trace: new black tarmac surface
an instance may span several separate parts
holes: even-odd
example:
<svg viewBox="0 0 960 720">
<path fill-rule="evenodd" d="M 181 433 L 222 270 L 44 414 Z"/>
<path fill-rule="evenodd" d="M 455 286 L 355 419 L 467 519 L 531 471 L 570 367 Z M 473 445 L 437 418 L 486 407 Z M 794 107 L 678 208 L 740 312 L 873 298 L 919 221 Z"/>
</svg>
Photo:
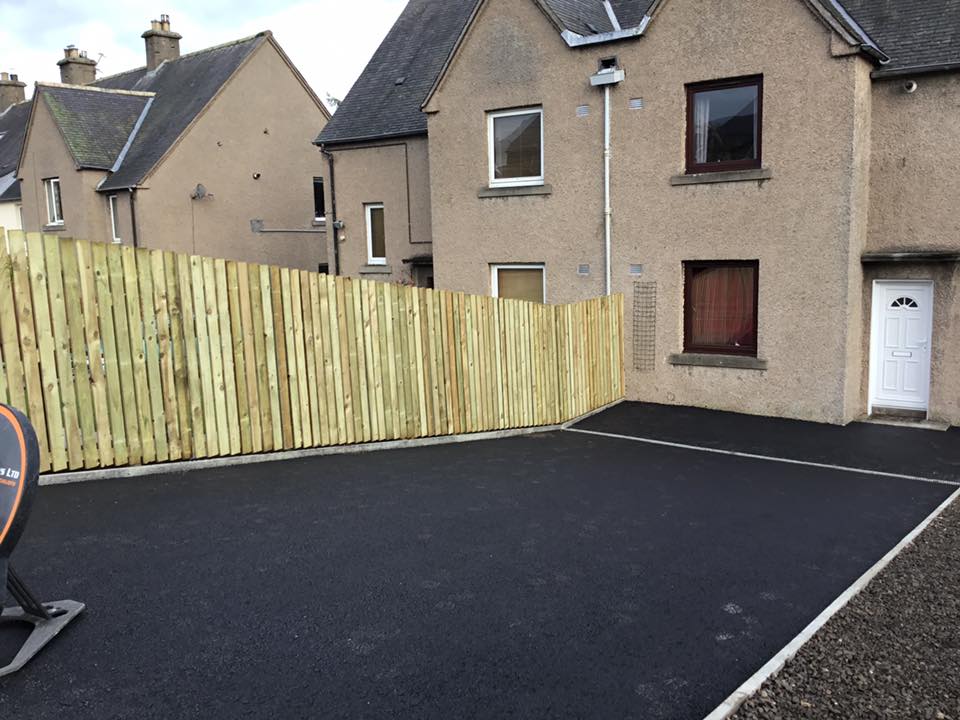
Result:
<svg viewBox="0 0 960 720">
<path fill-rule="evenodd" d="M 89 610 L 22 672 L 0 680 L 0 717 L 47 719 L 174 718 L 481 718 L 532 717 L 702 718 L 949 495 L 951 486 L 704 453 L 568 432 L 553 432 L 527 437 L 263 464 L 41 489 L 30 526 L 13 559 L 21 574 L 44 598 L 84 600 Z"/>
<path fill-rule="evenodd" d="M 860 422 L 839 426 L 702 409 L 631 402 L 623 402 L 599 414 L 589 417 L 577 424 L 577 428 L 697 446 L 929 478 L 960 481 L 960 428 L 938 431 Z"/>
</svg>

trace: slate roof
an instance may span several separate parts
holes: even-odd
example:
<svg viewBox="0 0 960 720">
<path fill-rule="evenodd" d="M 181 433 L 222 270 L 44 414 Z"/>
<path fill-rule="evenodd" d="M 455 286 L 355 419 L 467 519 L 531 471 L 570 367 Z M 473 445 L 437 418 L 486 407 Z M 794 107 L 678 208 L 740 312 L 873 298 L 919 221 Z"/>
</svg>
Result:
<svg viewBox="0 0 960 720">
<path fill-rule="evenodd" d="M 137 123 L 152 96 L 118 91 L 108 91 L 77 86 L 56 86 L 38 85 L 38 95 L 42 97 L 61 133 L 65 142 L 79 168 L 110 170 L 117 161 Z"/>
<path fill-rule="evenodd" d="M 960 0 L 843 0 L 843 4 L 852 16 L 892 60 L 882 67 L 881 72 L 893 72 L 907 68 L 960 63 Z"/>
<path fill-rule="evenodd" d="M 327 144 L 377 138 L 424 134 L 428 131 L 426 119 L 420 108 L 446 61 L 478 0 L 410 0 L 406 7 L 315 142 Z"/>
<path fill-rule="evenodd" d="M 16 170 L 33 101 L 26 101 L 11 106 L 0 115 L 0 172 L 0 202 L 15 201 L 21 199 L 20 184 L 13 176 L 12 183 L 10 177 L 14 175 Z"/>
<path fill-rule="evenodd" d="M 93 84 L 97 87 L 152 92 L 155 97 L 120 167 L 102 183 L 99 189 L 105 191 L 134 187 L 140 182 L 220 89 L 244 60 L 269 37 L 269 33 L 261 33 L 254 36 L 223 45 L 183 55 L 176 60 L 165 62 L 152 72 L 140 68 L 102 79 Z"/>
<path fill-rule="evenodd" d="M 316 142 L 327 145 L 409 135 L 427 134 L 427 121 L 420 108 L 443 68 L 478 0 L 411 0 Z M 841 6 L 890 60 L 880 71 L 887 72 L 907 67 L 946 63 L 960 63 L 960 0 L 836 0 L 842 4 L 832 8 L 830 0 L 824 3 L 840 23 L 849 29 Z M 613 28 L 600 0 L 536 0 L 542 3 L 564 29 L 585 36 L 609 31 Z M 657 0 L 610 0 L 622 29 L 637 27 Z"/>
</svg>

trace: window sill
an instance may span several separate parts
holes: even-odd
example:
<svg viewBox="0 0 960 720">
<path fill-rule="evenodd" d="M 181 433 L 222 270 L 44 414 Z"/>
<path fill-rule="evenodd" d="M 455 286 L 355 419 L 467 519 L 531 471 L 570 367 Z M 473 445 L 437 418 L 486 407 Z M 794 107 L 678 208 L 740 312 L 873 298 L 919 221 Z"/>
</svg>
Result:
<svg viewBox="0 0 960 720">
<path fill-rule="evenodd" d="M 504 186 L 484 187 L 479 190 L 477 194 L 478 198 L 496 198 L 526 196 L 548 196 L 552 194 L 552 186 L 548 184 L 528 186 Z"/>
<path fill-rule="evenodd" d="M 670 178 L 670 185 L 678 186 L 717 183 L 750 181 L 760 181 L 772 179 L 772 170 L 768 168 L 753 168 L 755 169 L 725 171 L 679 175 Z"/>
<path fill-rule="evenodd" d="M 700 353 L 679 353 L 668 356 L 668 364 L 679 366 L 697 366 L 757 370 L 768 370 L 768 364 L 766 360 L 747 356 Z"/>
<path fill-rule="evenodd" d="M 390 266 L 385 264 L 367 264 L 360 267 L 360 274 L 364 275 L 369 274 L 381 274 L 388 275 L 392 273 L 392 270 Z"/>
<path fill-rule="evenodd" d="M 43 232 L 57 232 L 66 230 L 64 223 L 57 223 L 55 224 L 48 224 L 42 227 Z"/>
<path fill-rule="evenodd" d="M 324 228 L 326 227 L 326 222 L 325 218 L 323 219 L 314 219 L 311 223 L 313 227 Z"/>
</svg>

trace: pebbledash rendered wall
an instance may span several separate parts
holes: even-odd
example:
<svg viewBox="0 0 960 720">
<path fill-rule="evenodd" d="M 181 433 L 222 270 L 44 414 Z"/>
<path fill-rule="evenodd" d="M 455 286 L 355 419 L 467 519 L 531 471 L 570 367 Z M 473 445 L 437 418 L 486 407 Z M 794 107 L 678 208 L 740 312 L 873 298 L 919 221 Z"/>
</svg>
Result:
<svg viewBox="0 0 960 720">
<path fill-rule="evenodd" d="M 874 67 L 828 30 L 802 0 L 703 2 L 678 0 L 663 7 L 640 40 L 570 50 L 534 2 L 487 0 L 428 106 L 435 265 L 438 286 L 478 293 L 490 293 L 490 263 L 544 262 L 548 302 L 570 302 L 603 292 L 603 94 L 588 84 L 601 59 L 616 54 L 627 79 L 612 90 L 613 291 L 626 295 L 627 398 L 838 423 L 848 422 L 866 411 L 865 369 L 869 361 L 869 303 L 861 257 L 876 229 L 870 214 L 900 191 L 896 179 L 870 186 L 874 102 L 887 114 L 899 111 L 876 97 L 881 91 L 869 75 Z M 685 83 L 757 74 L 764 75 L 762 158 L 770 179 L 675 186 L 670 178 L 684 174 Z M 759 259 L 759 358 L 766 369 L 675 365 L 670 357 L 683 351 L 683 260 Z M 477 191 L 487 185 L 486 113 L 494 109 L 543 106 L 546 196 L 480 198 Z M 944 347 L 936 361 L 931 415 L 960 423 L 957 403 L 944 395 L 960 388 L 957 372 L 944 367 L 957 352 Z M 635 349 L 631 305 L 637 283 L 656 294 L 656 327 L 651 339 L 639 338 Z M 943 297 L 943 315 L 958 316 L 958 301 L 951 293 Z M 935 334 L 944 339 L 957 334 L 939 314 Z M 649 369 L 635 368 L 634 349 L 655 359 Z M 590 264 L 589 276 L 578 275 L 580 264 Z M 643 109 L 629 109 L 633 99 L 642 99 Z M 631 265 L 642 265 L 641 274 L 631 275 Z"/>
</svg>

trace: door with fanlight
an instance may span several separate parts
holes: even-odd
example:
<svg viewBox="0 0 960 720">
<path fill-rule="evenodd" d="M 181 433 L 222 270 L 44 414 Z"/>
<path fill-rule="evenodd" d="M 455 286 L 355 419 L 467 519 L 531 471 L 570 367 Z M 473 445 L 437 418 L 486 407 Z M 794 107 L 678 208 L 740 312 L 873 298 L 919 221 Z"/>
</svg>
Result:
<svg viewBox="0 0 960 720">
<path fill-rule="evenodd" d="M 928 410 L 930 379 L 933 289 L 932 281 L 874 281 L 873 296 L 873 316 L 871 340 L 870 408 L 888 408 L 921 411 Z"/>
</svg>

